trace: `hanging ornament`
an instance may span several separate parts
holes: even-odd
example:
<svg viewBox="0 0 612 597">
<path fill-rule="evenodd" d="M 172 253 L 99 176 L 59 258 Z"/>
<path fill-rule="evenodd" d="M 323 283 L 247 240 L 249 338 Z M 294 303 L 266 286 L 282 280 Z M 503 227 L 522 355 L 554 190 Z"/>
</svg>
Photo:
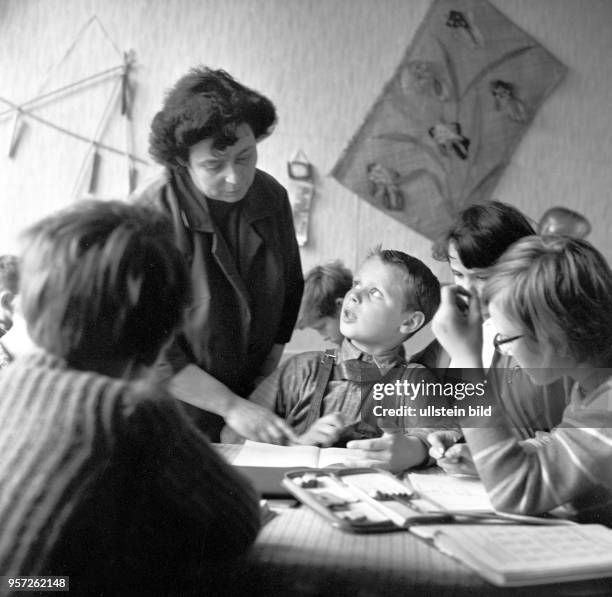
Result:
<svg viewBox="0 0 612 597">
<path fill-rule="evenodd" d="M 295 232 L 297 241 L 299 246 L 305 246 L 308 242 L 310 217 L 312 208 L 312 202 L 314 195 L 314 172 L 313 167 L 303 151 L 300 148 L 287 163 L 287 167 L 288 175 L 291 181 L 290 185 L 290 200 L 292 207 Z"/>
</svg>

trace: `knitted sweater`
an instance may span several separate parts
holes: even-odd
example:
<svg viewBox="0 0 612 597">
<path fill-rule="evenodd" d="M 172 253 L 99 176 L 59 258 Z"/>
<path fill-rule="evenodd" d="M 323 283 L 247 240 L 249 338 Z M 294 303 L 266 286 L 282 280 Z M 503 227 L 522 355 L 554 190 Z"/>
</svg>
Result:
<svg viewBox="0 0 612 597">
<path fill-rule="evenodd" d="M 541 514 L 564 504 L 581 522 L 596 522 L 612 526 L 612 378 L 584 396 L 576 383 L 560 424 L 549 433 L 539 432 L 535 439 L 519 442 L 506 421 L 501 417 L 494 423 L 489 423 L 487 428 L 477 428 L 478 422 L 473 423 L 473 428 L 464 428 L 465 435 L 472 452 L 477 469 L 493 503 L 499 510 L 525 514 Z M 470 421 L 464 421 L 462 425 L 470 426 Z"/>
<path fill-rule="evenodd" d="M 258 504 L 253 489 L 213 452 L 207 441 L 184 416 L 177 402 L 160 388 L 141 382 L 133 384 L 92 373 L 67 369 L 61 360 L 41 353 L 17 360 L 0 374 L 0 575 L 70 575 L 70 591 L 77 595 L 174 594 L 182 587 L 201 587 L 214 568 L 207 560 L 232 558 L 243 554 L 253 542 L 259 528 Z"/>
</svg>

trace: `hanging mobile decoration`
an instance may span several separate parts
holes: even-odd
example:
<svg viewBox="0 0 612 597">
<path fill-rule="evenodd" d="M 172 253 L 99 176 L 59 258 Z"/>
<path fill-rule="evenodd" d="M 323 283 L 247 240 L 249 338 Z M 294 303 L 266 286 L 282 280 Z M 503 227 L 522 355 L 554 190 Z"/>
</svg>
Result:
<svg viewBox="0 0 612 597">
<path fill-rule="evenodd" d="M 8 157 L 15 158 L 27 119 L 47 126 L 70 137 L 86 142 L 89 146 L 82 164 L 77 175 L 73 195 L 78 198 L 86 178 L 88 180 L 86 195 L 92 195 L 97 191 L 103 151 L 126 156 L 127 163 L 128 193 L 132 192 L 136 185 L 137 172 L 136 163 L 148 164 L 147 161 L 134 155 L 133 150 L 132 119 L 132 88 L 129 77 L 135 62 L 135 55 L 133 50 L 121 54 L 116 45 L 109 37 L 98 18 L 94 15 L 83 27 L 63 56 L 50 70 L 36 97 L 19 104 L 2 97 L 0 101 L 8 106 L 7 110 L 0 112 L 0 121 L 8 117 L 13 116 L 12 129 L 8 150 Z M 62 96 L 66 96 L 109 78 L 115 78 L 116 80 L 93 138 L 86 136 L 50 121 L 34 113 L 34 109 Z M 51 76 L 69 57 L 88 28 L 96 22 L 116 52 L 123 58 L 123 63 L 92 74 L 61 87 L 44 93 L 42 91 L 49 81 Z M 124 150 L 102 143 L 104 133 L 112 117 L 119 98 L 121 99 L 121 115 L 125 118 L 126 130 L 126 146 Z"/>
<path fill-rule="evenodd" d="M 299 246 L 305 246 L 308 242 L 309 223 L 312 206 L 312 202 L 314 195 L 314 172 L 313 167 L 303 151 L 300 148 L 287 163 L 287 167 L 288 175 L 291 181 L 290 190 L 290 200 L 292 207 L 294 224 L 297 241 Z"/>
</svg>

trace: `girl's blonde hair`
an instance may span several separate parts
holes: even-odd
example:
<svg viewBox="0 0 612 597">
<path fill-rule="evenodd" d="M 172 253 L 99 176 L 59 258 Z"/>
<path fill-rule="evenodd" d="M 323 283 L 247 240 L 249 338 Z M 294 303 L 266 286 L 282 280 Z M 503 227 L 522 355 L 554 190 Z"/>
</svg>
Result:
<svg viewBox="0 0 612 597">
<path fill-rule="evenodd" d="M 605 364 L 612 355 L 612 271 L 603 256 L 587 241 L 573 238 L 554 236 L 547 237 L 529 236 L 517 241 L 503 254 L 496 265 L 491 268 L 491 274 L 482 293 L 485 304 L 495 299 L 508 317 L 524 326 L 528 335 L 538 343 L 547 343 L 558 349 L 566 346 L 568 352 L 577 362 L 595 365 Z"/>
</svg>

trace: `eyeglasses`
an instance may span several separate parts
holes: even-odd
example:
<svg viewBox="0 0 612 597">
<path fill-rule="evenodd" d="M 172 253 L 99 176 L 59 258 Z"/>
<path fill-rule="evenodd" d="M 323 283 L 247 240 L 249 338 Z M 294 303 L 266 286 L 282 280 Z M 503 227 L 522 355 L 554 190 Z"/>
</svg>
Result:
<svg viewBox="0 0 612 597">
<path fill-rule="evenodd" d="M 504 338 L 501 334 L 497 333 L 493 339 L 493 345 L 500 353 L 505 354 L 509 353 L 510 348 L 507 344 L 520 338 L 524 336 L 524 334 L 522 334 L 506 338 Z"/>
</svg>

